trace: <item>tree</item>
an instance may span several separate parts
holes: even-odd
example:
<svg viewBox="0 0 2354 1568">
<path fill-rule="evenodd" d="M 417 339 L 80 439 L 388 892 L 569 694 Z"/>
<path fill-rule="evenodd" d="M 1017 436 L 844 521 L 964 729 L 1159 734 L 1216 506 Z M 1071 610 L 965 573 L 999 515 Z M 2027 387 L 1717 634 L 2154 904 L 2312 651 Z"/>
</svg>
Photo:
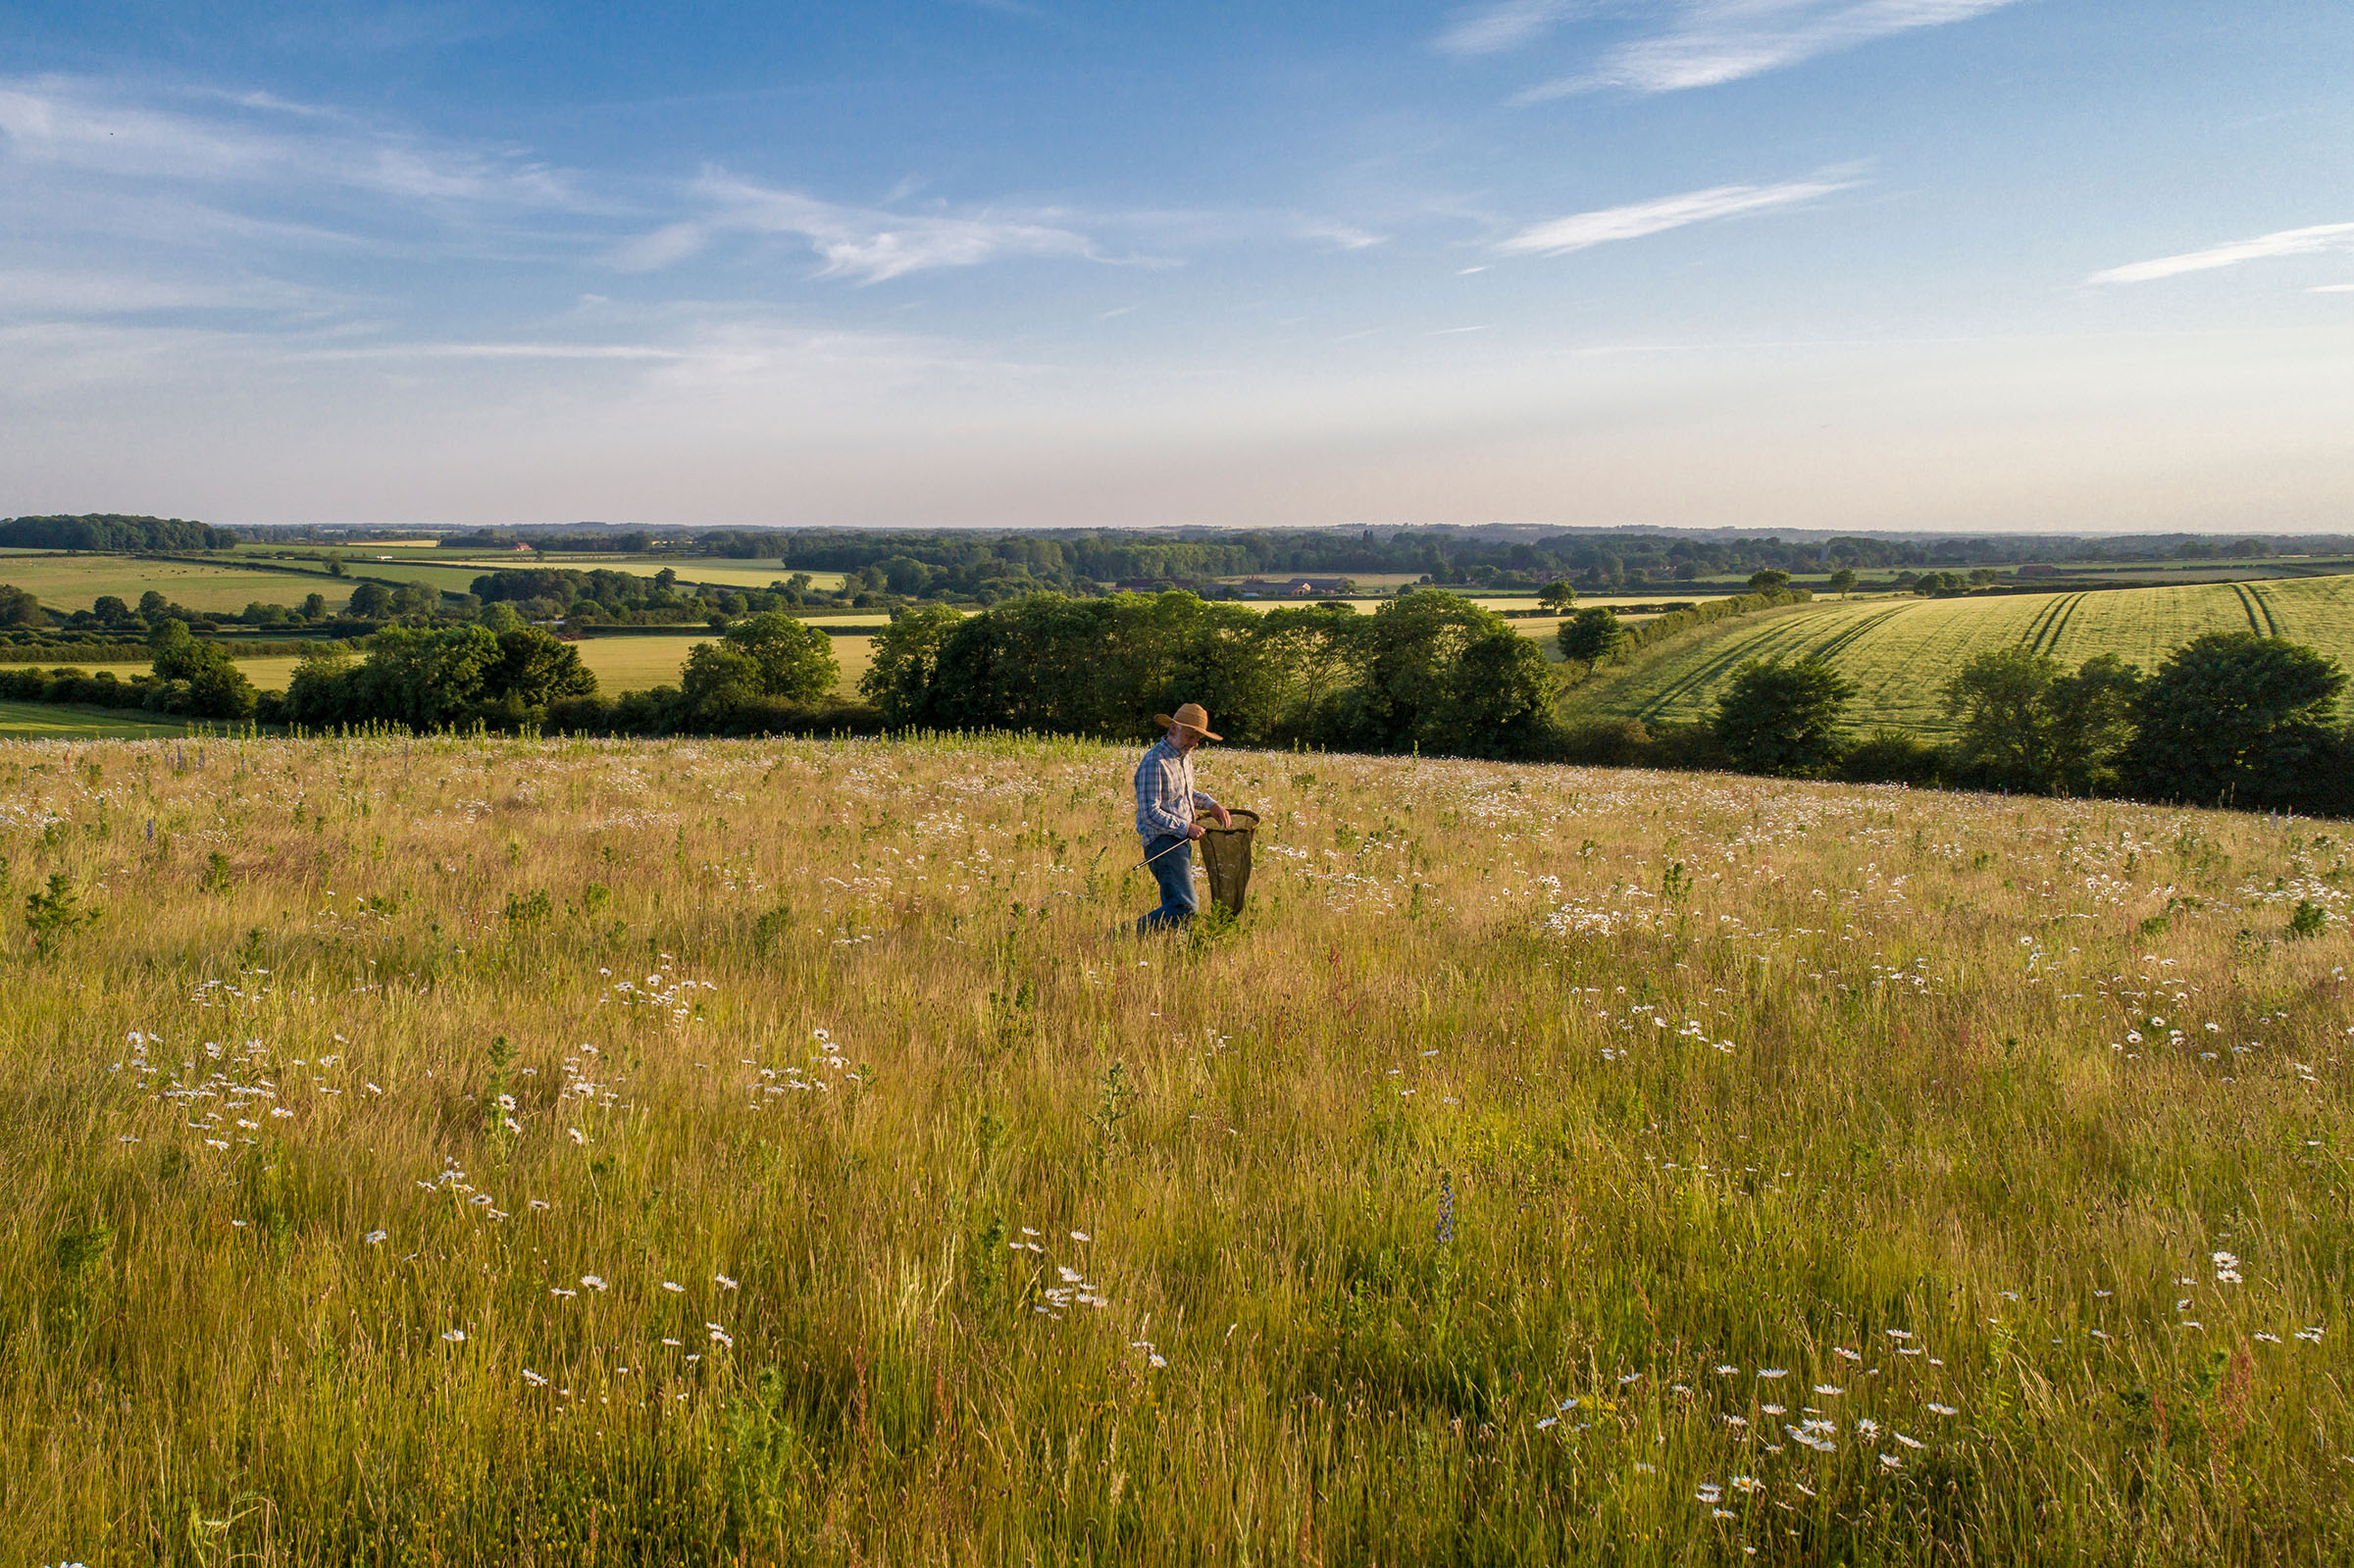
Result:
<svg viewBox="0 0 2354 1568">
<path fill-rule="evenodd" d="M 688 707 L 700 718 L 717 718 L 761 694 L 762 671 L 756 659 L 724 641 L 700 643 L 691 650 L 682 674 L 681 687 Z"/>
<path fill-rule="evenodd" d="M 2334 661 L 2308 647 L 2243 631 L 2204 634 L 2175 650 L 2140 689 L 2133 704 L 2135 733 L 2120 764 L 2127 787 L 2148 797 L 2257 808 L 2334 809 L 2345 797 L 2343 739 L 2336 709 L 2348 677 Z"/>
<path fill-rule="evenodd" d="M 729 648 L 750 660 L 757 669 L 760 694 L 809 702 L 828 695 L 840 680 L 840 666 L 826 632 L 781 612 L 769 611 L 732 625 L 722 635 Z"/>
<path fill-rule="evenodd" d="M 896 555 L 879 563 L 885 585 L 892 593 L 912 597 L 923 593 L 930 581 L 931 569 L 924 563 L 904 555 Z"/>
<path fill-rule="evenodd" d="M 327 602 L 325 596 L 321 593 L 315 591 L 305 595 L 299 606 L 299 614 L 306 620 L 314 621 L 324 619 L 327 614 Z"/>
<path fill-rule="evenodd" d="M 1539 590 L 1538 599 L 1541 606 L 1558 613 L 1564 613 L 1576 603 L 1576 591 L 1575 586 L 1565 580 L 1556 580 L 1545 584 Z"/>
<path fill-rule="evenodd" d="M 157 590 L 152 589 L 142 592 L 136 610 L 141 617 L 151 619 L 165 615 L 171 607 L 167 596 Z"/>
<path fill-rule="evenodd" d="M 1968 661 L 1943 687 L 1944 711 L 1960 725 L 1959 758 L 1971 782 L 1998 788 L 2041 793 L 2050 789 L 2054 768 L 2049 697 L 2059 670 L 2052 658 L 2016 646 L 1982 652 Z"/>
<path fill-rule="evenodd" d="M 1448 705 L 1432 717 L 1421 742 L 1426 749 L 1462 755 L 1532 759 L 1551 755 L 1560 731 L 1554 708 L 1561 682 L 1534 641 L 1508 628 L 1481 635 L 1464 647 L 1450 675 Z"/>
<path fill-rule="evenodd" d="M 0 626 L 42 626 L 45 622 L 37 597 L 28 591 L 10 584 L 0 584 Z"/>
<path fill-rule="evenodd" d="M 1266 651 L 1280 683 L 1278 706 L 1288 717 L 1290 733 L 1304 739 L 1329 718 L 1328 702 L 1361 674 L 1365 652 L 1364 620 L 1354 605 L 1329 601 L 1310 605 L 1271 609 L 1260 615 L 1257 644 Z"/>
<path fill-rule="evenodd" d="M 1462 673 L 1462 658 L 1469 648 L 1500 631 L 1515 637 L 1508 622 L 1465 598 L 1437 589 L 1416 589 L 1398 595 L 1351 630 L 1360 663 L 1358 681 L 1336 703 L 1330 742 L 1352 748 L 1395 752 L 1414 748 L 1458 752 L 1480 739 L 1464 733 L 1478 707 Z"/>
<path fill-rule="evenodd" d="M 1760 593 L 1776 591 L 1787 586 L 1791 580 L 1789 572 L 1767 568 L 1753 573 L 1748 580 L 1747 584 L 1751 591 Z"/>
<path fill-rule="evenodd" d="M 109 627 L 119 627 L 128 625 L 133 619 L 132 613 L 124 599 L 114 595 L 100 595 L 94 600 L 92 614 Z"/>
<path fill-rule="evenodd" d="M 484 606 L 476 615 L 476 623 L 492 632 L 495 635 L 522 629 L 527 625 L 524 618 L 510 602 L 495 601 Z"/>
<path fill-rule="evenodd" d="M 1852 593 L 1860 579 L 1855 569 L 1843 567 L 1833 573 L 1828 580 L 1826 584 L 1831 590 L 1839 593 L 1844 597 Z"/>
<path fill-rule="evenodd" d="M 560 697 L 592 695 L 598 687 L 595 676 L 583 664 L 578 648 L 540 628 L 515 627 L 496 632 L 499 660 L 485 673 L 486 695 L 527 708 L 543 708 Z"/>
<path fill-rule="evenodd" d="M 2130 736 L 2132 698 L 2140 674 L 2112 654 L 2094 658 L 2071 675 L 2050 658 L 2021 647 L 1985 651 L 1970 660 L 1944 687 L 1945 709 L 1961 728 L 1956 749 L 1963 779 L 1978 785 L 2025 792 L 2089 795 L 2115 784 L 2114 760 Z"/>
<path fill-rule="evenodd" d="M 898 729 L 921 721 L 939 661 L 942 644 L 960 619 L 955 611 L 941 605 L 902 608 L 894 612 L 891 623 L 873 637 L 868 671 L 860 678 L 859 690 L 879 710 L 886 725 Z"/>
<path fill-rule="evenodd" d="M 356 664 L 342 648 L 315 646 L 303 654 L 288 682 L 284 710 L 286 718 L 296 724 L 326 726 L 349 722 L 365 717 L 357 712 Z"/>
<path fill-rule="evenodd" d="M 1557 644 L 1565 658 L 1584 662 L 1589 674 L 1597 663 L 1618 650 L 1628 634 L 1613 611 L 1608 607 L 1591 607 L 1579 611 L 1561 623 L 1557 632 Z"/>
<path fill-rule="evenodd" d="M 2118 761 L 2132 738 L 2134 702 L 2144 679 L 2141 672 L 2116 655 L 2102 655 L 2086 661 L 2074 675 L 2057 678 L 2051 695 L 2055 785 L 2062 794 L 2088 795 L 2112 790 L 2118 783 Z"/>
<path fill-rule="evenodd" d="M 150 632 L 151 669 L 158 682 L 146 700 L 151 709 L 207 718 L 243 719 L 255 713 L 259 695 L 224 648 L 196 639 L 183 622 L 168 619 Z"/>
<path fill-rule="evenodd" d="M 466 626 L 437 630 L 392 627 L 375 634 L 367 661 L 354 672 L 355 690 L 347 709 L 347 717 L 394 721 L 420 730 L 454 725 L 489 695 L 488 677 L 504 656 L 498 638 L 481 626 Z"/>
<path fill-rule="evenodd" d="M 355 618 L 370 620 L 387 620 L 393 613 L 393 597 L 390 589 L 379 582 L 363 582 L 353 591 L 348 602 L 348 613 Z"/>
<path fill-rule="evenodd" d="M 426 582 L 412 582 L 401 584 L 392 591 L 390 609 L 393 614 L 402 617 L 430 617 L 440 606 L 440 591 Z"/>
<path fill-rule="evenodd" d="M 1800 777 L 1820 776 L 1836 761 L 1845 738 L 1840 724 L 1842 711 L 1856 687 L 1825 662 L 1811 657 L 1797 661 L 1752 660 L 1737 669 L 1719 699 L 1710 727 L 1733 766 L 1745 772 Z"/>
</svg>

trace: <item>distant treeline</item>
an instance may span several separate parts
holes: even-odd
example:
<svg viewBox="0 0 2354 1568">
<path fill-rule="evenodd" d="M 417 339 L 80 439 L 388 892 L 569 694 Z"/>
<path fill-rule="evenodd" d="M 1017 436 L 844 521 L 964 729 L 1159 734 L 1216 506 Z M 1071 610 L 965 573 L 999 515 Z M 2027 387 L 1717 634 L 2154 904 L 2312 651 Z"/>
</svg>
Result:
<svg viewBox="0 0 2354 1568">
<path fill-rule="evenodd" d="M 435 542 L 438 548 L 473 551 L 512 550 L 524 542 L 539 551 L 581 553 L 642 553 L 654 545 L 654 536 L 643 531 L 592 533 L 522 532 L 478 530 L 440 536 Z"/>
<path fill-rule="evenodd" d="M 798 573 L 767 589 L 738 588 L 704 584 L 682 584 L 675 570 L 666 566 L 649 577 L 604 569 L 520 567 L 493 571 L 472 580 L 471 595 L 482 604 L 510 604 L 528 621 L 563 620 L 569 625 L 666 625 L 689 621 L 724 622 L 727 618 L 834 601 L 838 596 L 814 590 L 811 578 Z"/>
<path fill-rule="evenodd" d="M 1766 570 L 1791 572 L 1965 570 L 2002 564 L 2263 556 L 2277 553 L 2268 539 L 2157 538 L 2133 542 L 2063 538 L 2026 540 L 1990 534 L 1925 541 L 1844 536 L 1825 541 L 1785 540 L 1777 535 L 1718 539 L 1651 531 L 1569 533 L 1511 539 L 1429 530 L 1366 531 L 1351 533 L 1328 531 L 1250 531 L 1175 537 L 1115 531 L 1062 534 L 880 533 L 838 531 L 700 534 L 688 546 L 710 553 L 779 558 L 788 569 L 844 573 L 857 584 L 906 597 L 1006 598 L 1025 591 L 1094 592 L 1106 585 L 1193 585 L 1214 595 L 1216 579 L 1249 576 L 1406 576 L 1439 583 L 1512 589 L 1564 579 L 1589 588 L 1659 586 Z M 2316 551 L 2353 541 L 2313 540 Z"/>
<path fill-rule="evenodd" d="M 230 549 L 238 543 L 238 536 L 230 531 L 187 520 L 105 514 L 74 516 L 28 516 L 0 521 L 0 546 L 26 548 L 117 551 L 203 551 Z"/>
</svg>

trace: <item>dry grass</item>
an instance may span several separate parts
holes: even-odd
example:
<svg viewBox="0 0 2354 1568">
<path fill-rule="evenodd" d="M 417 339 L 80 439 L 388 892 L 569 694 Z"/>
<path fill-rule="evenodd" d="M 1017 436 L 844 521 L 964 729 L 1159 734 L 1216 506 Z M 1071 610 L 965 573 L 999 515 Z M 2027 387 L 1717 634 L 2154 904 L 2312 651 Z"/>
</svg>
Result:
<svg viewBox="0 0 2354 1568">
<path fill-rule="evenodd" d="M 1253 908 L 1240 927 L 1141 943 L 1112 930 L 1149 901 L 1125 819 L 1128 752 L 1030 742 L 527 743 L 404 740 L 9 745 L 0 830 L 13 912 L 0 966 L 0 1140 L 10 1200 L 0 1257 L 0 1491 L 10 1561 L 157 1562 L 2173 1562 L 2338 1560 L 2349 1538 L 2343 1295 L 2348 1239 L 2340 844 L 2311 824 L 2093 804 L 1447 762 L 1217 753 L 1204 782 L 1267 817 Z M 25 896 L 56 875 L 105 916 L 33 945 Z M 2332 911 L 2321 936 L 2284 939 L 2299 899 Z"/>
</svg>

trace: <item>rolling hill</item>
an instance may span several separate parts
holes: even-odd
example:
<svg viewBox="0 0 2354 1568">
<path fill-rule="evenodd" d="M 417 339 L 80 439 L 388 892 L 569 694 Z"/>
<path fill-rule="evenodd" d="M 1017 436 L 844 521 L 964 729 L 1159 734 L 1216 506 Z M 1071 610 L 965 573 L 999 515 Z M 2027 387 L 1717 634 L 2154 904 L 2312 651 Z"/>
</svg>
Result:
<svg viewBox="0 0 2354 1568">
<path fill-rule="evenodd" d="M 1732 671 L 1751 658 L 1823 657 L 1858 684 L 1852 716 L 1858 724 L 1938 729 L 1943 723 L 1939 690 L 1961 665 L 1982 650 L 2017 645 L 2031 647 L 2071 666 L 2100 654 L 2115 654 L 2147 671 L 2184 641 L 2208 632 L 2250 630 L 2309 644 L 2354 666 L 2354 576 L 2317 579 L 1939 600 L 1906 599 L 1820 600 L 1712 626 L 1622 667 L 1607 669 L 1570 694 L 1573 711 L 1680 722 L 1704 718 Z"/>
</svg>

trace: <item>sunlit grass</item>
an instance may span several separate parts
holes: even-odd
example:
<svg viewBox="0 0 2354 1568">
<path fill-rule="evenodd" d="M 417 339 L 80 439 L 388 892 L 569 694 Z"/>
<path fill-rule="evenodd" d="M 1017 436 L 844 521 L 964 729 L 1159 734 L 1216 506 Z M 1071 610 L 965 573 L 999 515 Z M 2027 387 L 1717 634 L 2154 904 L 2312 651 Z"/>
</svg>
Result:
<svg viewBox="0 0 2354 1568">
<path fill-rule="evenodd" d="M 1143 944 L 1115 931 L 1151 901 L 1128 826 L 1128 751 L 1021 741 L 595 743 L 194 741 L 0 748 L 10 924 L 0 969 L 0 1128 L 10 1204 L 0 1268 L 0 1514 L 22 1561 L 1908 1562 L 2335 1560 L 2347 1536 L 2345 1038 L 2343 861 L 2334 829 L 2246 817 L 1650 774 L 1212 751 L 1203 784 L 1265 817 L 1252 907 L 1239 926 Z M 2326 914 L 2319 936 L 2287 939 L 2300 902 Z"/>
</svg>

